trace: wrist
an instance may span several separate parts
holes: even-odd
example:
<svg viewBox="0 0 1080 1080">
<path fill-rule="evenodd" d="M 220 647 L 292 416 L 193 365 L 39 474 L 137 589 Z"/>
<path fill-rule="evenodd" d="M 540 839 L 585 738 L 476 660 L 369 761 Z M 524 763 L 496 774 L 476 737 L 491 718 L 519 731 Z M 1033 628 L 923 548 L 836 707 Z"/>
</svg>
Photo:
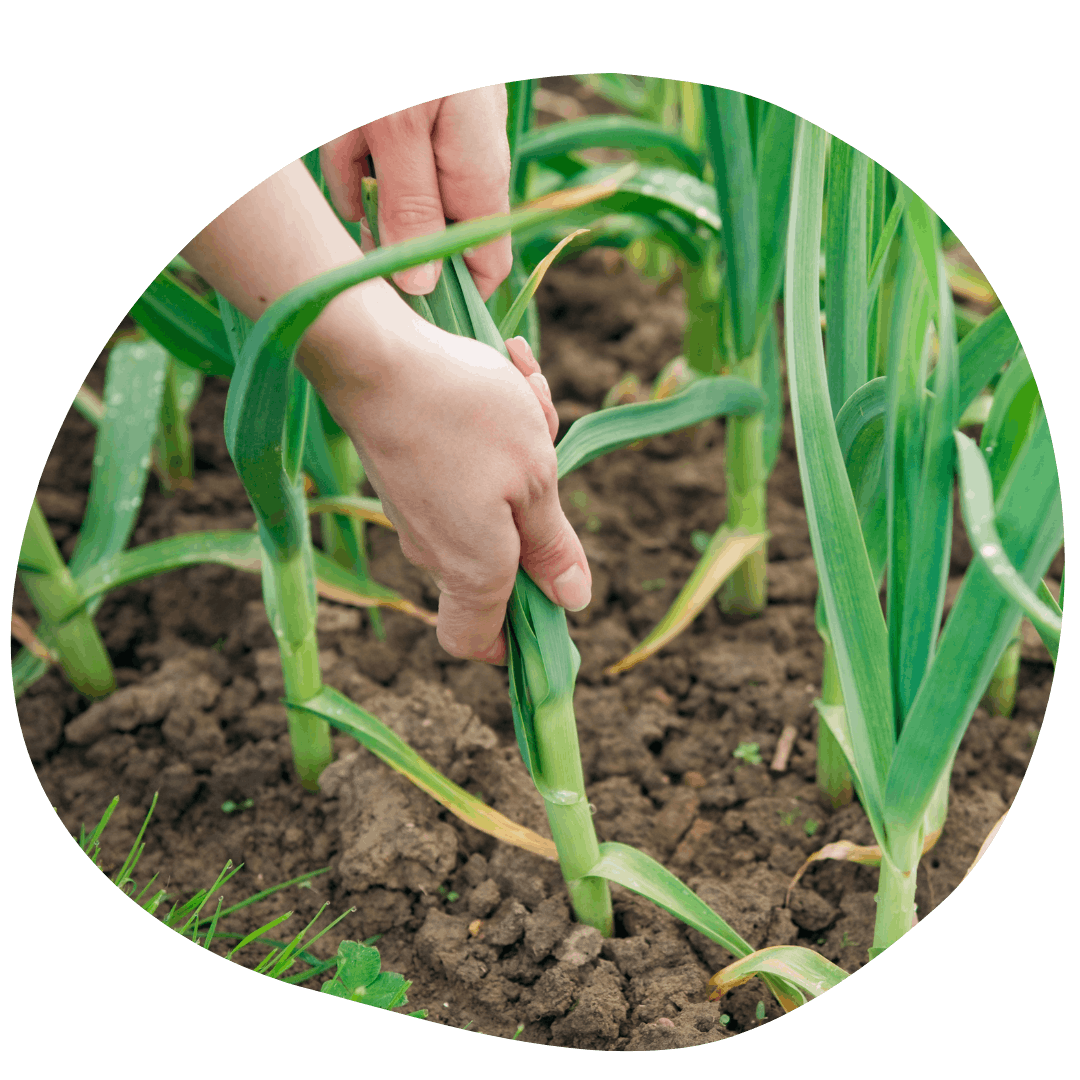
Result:
<svg viewBox="0 0 1080 1080">
<path fill-rule="evenodd" d="M 401 365 L 405 357 L 414 352 L 419 335 L 416 322 L 421 321 L 385 280 L 378 279 L 350 289 L 333 300 L 304 336 L 297 357 L 298 366 L 328 402 L 338 398 L 352 400 L 384 386 L 394 368 Z"/>
</svg>

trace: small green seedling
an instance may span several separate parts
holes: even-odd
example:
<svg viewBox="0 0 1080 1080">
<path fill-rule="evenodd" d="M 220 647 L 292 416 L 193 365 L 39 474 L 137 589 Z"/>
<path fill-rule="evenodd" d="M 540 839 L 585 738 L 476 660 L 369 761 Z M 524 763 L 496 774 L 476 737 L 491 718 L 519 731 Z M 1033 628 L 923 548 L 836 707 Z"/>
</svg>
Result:
<svg viewBox="0 0 1080 1080">
<path fill-rule="evenodd" d="M 396 973 L 381 971 L 381 958 L 377 949 L 354 941 L 343 941 L 339 946 L 336 959 L 337 969 L 335 975 L 321 987 L 321 992 L 363 1003 L 373 1007 L 388 1010 L 407 1004 L 407 992 L 412 983 Z M 421 1009 L 407 1015 L 419 1018 L 427 1018 L 427 1009 Z"/>
<path fill-rule="evenodd" d="M 584 509 L 587 504 L 587 495 L 585 491 L 579 489 L 571 493 L 570 498 L 573 505 L 580 509 Z"/>
<path fill-rule="evenodd" d="M 759 1000 L 756 1006 L 755 1016 L 758 1021 L 763 1021 L 766 1016 L 766 1010 L 764 1001 Z"/>
<path fill-rule="evenodd" d="M 810 837 L 814 836 L 820 827 L 820 823 L 813 819 L 808 818 L 804 824 L 804 830 L 807 836 Z"/>
<path fill-rule="evenodd" d="M 239 810 L 251 809 L 253 806 L 253 799 L 247 798 L 238 803 L 232 800 L 226 800 L 221 807 L 222 812 L 226 814 L 231 814 Z"/>
<path fill-rule="evenodd" d="M 212 915 L 202 914 L 211 897 L 242 869 L 242 864 L 235 867 L 228 861 L 209 889 L 199 891 L 183 904 L 174 903 L 161 919 L 165 925 L 207 950 L 215 939 L 234 939 L 238 942 L 227 955 L 227 960 L 258 939 L 272 950 L 255 966 L 256 972 L 287 983 L 300 984 L 324 972 L 336 964 L 336 959 L 320 960 L 308 951 L 309 946 L 356 909 L 349 909 L 305 943 L 304 937 L 329 906 L 324 904 L 314 918 L 288 943 L 272 941 L 265 934 L 291 917 L 292 911 L 281 915 L 246 935 L 218 931 L 222 919 L 245 907 L 258 902 L 290 886 L 310 887 L 310 879 L 327 872 L 328 868 L 317 870 L 259 892 L 223 911 L 220 897 Z M 143 838 L 158 799 L 156 792 L 129 854 L 110 879 L 118 888 L 152 915 L 169 897 L 164 888 L 152 893 L 151 888 L 158 875 L 154 876 L 139 890 L 133 873 L 145 849 Z M 119 795 L 112 800 L 96 826 L 89 834 L 81 826 L 78 843 L 99 869 L 101 864 L 101 837 L 119 802 Z M 299 960 L 309 967 L 291 975 L 287 974 Z"/>
<path fill-rule="evenodd" d="M 732 753 L 732 757 L 751 764 L 762 764 L 762 759 L 760 753 L 760 747 L 758 743 L 754 742 L 741 742 Z"/>
</svg>

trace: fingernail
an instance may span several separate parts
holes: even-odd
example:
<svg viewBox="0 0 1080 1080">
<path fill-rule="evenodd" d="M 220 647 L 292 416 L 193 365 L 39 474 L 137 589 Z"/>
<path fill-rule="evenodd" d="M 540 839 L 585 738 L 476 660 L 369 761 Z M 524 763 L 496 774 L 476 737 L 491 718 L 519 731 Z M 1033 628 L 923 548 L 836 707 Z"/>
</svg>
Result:
<svg viewBox="0 0 1080 1080">
<path fill-rule="evenodd" d="M 402 290 L 411 295 L 426 295 L 432 291 L 436 284 L 439 268 L 437 262 L 430 262 L 420 266 L 401 271 L 394 275 L 394 280 Z"/>
<path fill-rule="evenodd" d="M 548 402 L 552 402 L 550 387 L 546 378 L 542 373 L 534 373 L 528 377 L 531 380 L 536 380 Z"/>
<path fill-rule="evenodd" d="M 528 340 L 523 336 L 519 335 L 510 340 L 520 344 L 520 348 L 524 350 L 528 357 L 535 360 L 535 358 Z"/>
<path fill-rule="evenodd" d="M 556 578 L 553 583 L 553 590 L 559 605 L 568 610 L 575 612 L 583 610 L 589 603 L 591 599 L 591 591 L 584 572 L 579 564 L 575 564 Z"/>
</svg>

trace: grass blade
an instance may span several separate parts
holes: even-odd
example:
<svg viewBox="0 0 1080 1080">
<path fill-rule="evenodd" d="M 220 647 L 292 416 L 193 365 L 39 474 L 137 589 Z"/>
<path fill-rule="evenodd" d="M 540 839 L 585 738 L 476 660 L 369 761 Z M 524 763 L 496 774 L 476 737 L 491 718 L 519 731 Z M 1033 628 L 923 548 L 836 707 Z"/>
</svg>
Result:
<svg viewBox="0 0 1080 1080">
<path fill-rule="evenodd" d="M 733 535 L 726 523 L 720 527 L 669 610 L 652 631 L 628 654 L 605 670 L 605 676 L 620 674 L 655 654 L 690 625 L 727 578 L 742 562 L 745 558 L 764 544 L 766 537 L 761 534 L 746 536 Z"/>
<path fill-rule="evenodd" d="M 949 768 L 971 717 L 988 684 L 995 665 L 1012 634 L 1019 607 L 1004 594 L 983 562 L 977 558 L 969 567 L 946 623 L 930 668 L 907 717 L 897 747 L 886 791 L 886 808 L 889 826 L 899 833 L 910 828 L 910 823 L 921 821 L 938 782 Z M 996 522 L 1004 554 L 1030 587 L 1042 578 L 1063 539 L 1062 510 L 1053 450 L 1044 416 L 1014 466 L 1004 491 L 998 496 Z"/>
<path fill-rule="evenodd" d="M 376 524 L 388 529 L 394 530 L 393 524 L 383 511 L 381 503 L 377 498 L 345 494 L 307 499 L 308 513 L 324 513 L 351 517 Z"/>
<path fill-rule="evenodd" d="M 746 96 L 719 87 L 702 86 L 708 144 L 717 196 L 717 203 L 723 226 L 721 237 L 726 256 L 726 281 L 731 303 L 731 319 L 737 360 L 753 353 L 757 332 L 760 278 L 760 233 L 757 183 Z"/>
<path fill-rule="evenodd" d="M 661 400 L 617 406 L 587 415 L 574 423 L 556 449 L 560 479 L 595 458 L 639 440 L 689 427 L 718 415 L 748 415 L 761 409 L 765 402 L 763 393 L 747 381 L 733 376 L 698 378 L 678 394 Z"/>
<path fill-rule="evenodd" d="M 507 103 L 507 135 L 511 164 L 511 173 L 508 186 L 512 202 L 516 204 L 523 200 L 528 174 L 527 163 L 523 160 L 521 152 L 521 142 L 532 126 L 533 112 L 533 96 L 537 84 L 537 80 L 523 80 L 506 83 Z"/>
<path fill-rule="evenodd" d="M 55 650 L 45 645 L 36 635 L 25 619 L 13 612 L 11 618 L 11 637 L 22 645 L 35 658 L 50 664 L 58 661 L 59 657 Z"/>
<path fill-rule="evenodd" d="M 362 608 L 375 607 L 387 607 L 411 616 L 431 626 L 436 625 L 436 616 L 403 597 L 393 590 L 370 579 L 364 581 L 320 551 L 314 550 L 315 587 L 317 594 L 325 599 Z"/>
<path fill-rule="evenodd" d="M 519 324 L 531 300 L 548 270 L 562 250 L 577 237 L 587 233 L 589 229 L 577 229 L 561 240 L 541 261 L 531 273 L 499 325 L 500 339 L 508 339 L 516 333 Z"/>
<path fill-rule="evenodd" d="M 783 282 L 786 255 L 793 147 L 796 117 L 781 107 L 763 102 L 765 113 L 756 145 L 756 175 L 760 237 L 760 261 L 758 334 L 763 320 L 770 317 Z"/>
<path fill-rule="evenodd" d="M 943 264 L 940 259 L 940 232 L 937 216 L 919 197 L 910 192 L 904 212 L 907 234 L 928 282 L 933 314 L 937 316 L 942 282 L 945 277 Z"/>
<path fill-rule="evenodd" d="M 75 410 L 96 428 L 101 424 L 105 414 L 105 408 L 103 400 L 84 384 L 77 393 L 73 403 Z"/>
<path fill-rule="evenodd" d="M 912 562 L 912 546 L 917 536 L 915 520 L 921 495 L 923 446 L 925 441 L 926 386 L 929 357 L 929 328 L 932 302 L 911 236 L 905 233 L 901 246 L 888 347 L 886 379 L 886 483 L 888 546 L 886 586 L 890 665 L 895 699 L 897 732 L 909 701 L 901 692 L 901 656 L 908 591 L 906 573 Z"/>
<path fill-rule="evenodd" d="M 220 916 L 223 918 L 252 904 L 256 903 L 289 887 L 300 884 L 328 872 L 331 868 L 328 867 L 309 872 L 259 892 L 222 911 Z"/>
<path fill-rule="evenodd" d="M 959 349 L 959 408 L 962 413 L 998 371 L 1015 356 L 1020 346 L 1019 340 L 1004 308 L 999 308 L 976 327 L 963 337 Z"/>
<path fill-rule="evenodd" d="M 989 412 L 980 437 L 980 448 L 983 452 L 990 477 L 992 491 L 999 492 L 1022 446 L 1029 437 L 1042 410 L 1037 387 L 1026 358 L 1021 353 L 1008 367 L 998 380 Z"/>
<path fill-rule="evenodd" d="M 248 934 L 235 946 L 227 953 L 226 959 L 231 959 L 239 951 L 257 939 L 265 933 L 287 920 L 293 914 L 291 911 L 278 916 L 262 926 Z"/>
<path fill-rule="evenodd" d="M 676 133 L 659 124 L 633 117 L 608 115 L 585 117 L 530 130 L 522 136 L 518 145 L 519 169 L 529 163 L 578 151 L 601 147 L 628 149 L 636 152 L 656 148 L 666 150 L 675 156 L 686 170 L 700 178 L 702 174 L 702 160 Z"/>
<path fill-rule="evenodd" d="M 156 342 L 121 342 L 110 353 L 104 390 L 105 412 L 96 435 L 93 467 L 88 501 L 77 544 L 70 562 L 71 573 L 76 576 L 100 560 L 110 557 L 124 548 L 135 525 L 147 479 L 167 372 L 168 354 Z"/>
<path fill-rule="evenodd" d="M 723 918 L 718 915 L 684 884 L 651 857 L 636 849 L 620 843 L 608 842 L 600 845 L 601 859 L 589 872 L 594 875 L 616 883 L 646 897 L 736 956 L 746 956 L 754 950 Z"/>
<path fill-rule="evenodd" d="M 752 948 L 728 923 L 685 885 L 658 862 L 642 852 L 621 843 L 608 842 L 600 845 L 600 859 L 590 870 L 591 875 L 613 882 L 645 897 L 737 957 L 743 958 L 752 954 Z M 761 970 L 762 977 L 787 1012 L 803 1002 L 802 995 L 783 977 Z"/>
<path fill-rule="evenodd" d="M 765 473 L 770 475 L 780 453 L 784 414 L 784 404 L 780 363 L 779 336 L 779 322 L 770 306 L 768 310 L 769 318 L 762 341 L 761 358 L 761 389 L 767 399 L 763 411 L 762 453 Z"/>
<path fill-rule="evenodd" d="M 40 616 L 37 634 L 46 648 L 57 653 L 62 671 L 72 685 L 87 697 L 103 697 L 115 690 L 115 679 L 109 655 L 79 593 L 78 587 L 56 544 L 43 513 L 35 499 L 24 532 L 18 563 L 18 576 Z M 41 676 L 48 669 L 48 663 L 23 650 L 19 654 L 28 658 L 12 670 L 17 693 Z"/>
<path fill-rule="evenodd" d="M 845 403 L 836 418 L 837 435 L 861 523 L 863 536 L 875 581 L 880 579 L 886 562 L 888 536 L 886 526 L 884 469 L 885 449 L 886 380 L 883 376 L 862 385 Z"/>
<path fill-rule="evenodd" d="M 698 230 L 703 228 L 714 235 L 721 230 L 714 188 L 692 175 L 672 167 L 640 165 L 629 174 L 624 166 L 596 165 L 573 177 L 573 183 L 589 186 L 596 183 L 610 183 L 612 189 L 607 195 L 591 202 L 589 216 L 579 214 L 567 217 L 567 223 L 574 227 L 591 226 L 596 216 L 634 214 L 656 222 L 663 228 L 664 239 L 684 257 L 698 263 L 702 257 L 702 240 L 697 237 Z M 515 229 L 515 245 L 525 247 L 549 232 L 549 227 L 539 224 Z M 575 188 L 559 188 L 570 192 Z"/>
<path fill-rule="evenodd" d="M 953 484 L 956 450 L 953 435 L 959 419 L 958 396 L 958 364 L 955 325 L 952 315 L 952 300 L 945 273 L 936 216 L 931 215 L 929 227 L 936 267 L 935 281 L 941 291 L 936 300 L 939 354 L 934 374 L 934 394 L 929 404 L 915 501 L 907 567 L 903 567 L 904 587 L 899 656 L 899 676 L 896 680 L 898 715 L 902 722 L 932 657 L 944 604 L 950 559 L 953 516 Z M 892 561 L 890 567 L 894 574 L 898 565 Z"/>
<path fill-rule="evenodd" d="M 1061 628 L 1061 614 L 1053 611 L 1022 578 L 1006 554 L 996 528 L 993 493 L 990 472 L 980 450 L 971 439 L 959 432 L 955 432 L 961 479 L 961 508 L 974 554 L 991 574 L 992 579 L 1005 594 L 1018 604 L 1039 631 L 1044 641 L 1049 637 L 1052 643 L 1048 648 L 1056 663 L 1058 640 Z"/>
<path fill-rule="evenodd" d="M 157 441 L 155 447 L 156 461 L 155 466 L 164 492 L 169 493 L 191 488 L 194 468 L 194 449 L 187 415 L 202 389 L 203 375 L 170 357 L 167 362 Z"/>
<path fill-rule="evenodd" d="M 641 114 L 648 108 L 648 96 L 641 80 L 635 77 L 617 73 L 601 73 L 576 76 L 580 83 L 625 111 L 637 115 Z"/>
<path fill-rule="evenodd" d="M 832 138 L 828 168 L 827 220 L 825 246 L 826 279 L 825 283 L 826 349 L 830 395 L 834 416 L 857 389 L 869 380 L 868 363 L 867 227 L 867 191 L 870 162 L 868 158 L 841 140 Z"/>
<path fill-rule="evenodd" d="M 551 841 L 510 820 L 465 791 L 438 772 L 387 726 L 334 689 L 324 686 L 317 696 L 303 703 L 289 703 L 289 707 L 315 714 L 343 733 L 350 735 L 392 768 L 399 772 L 466 823 L 501 840 L 550 859 L 555 859 L 555 846 Z"/>
<path fill-rule="evenodd" d="M 901 184 L 899 191 L 876 243 L 868 271 L 867 294 L 868 307 L 877 297 L 886 266 L 886 255 L 899 227 L 909 194 L 909 190 Z M 881 191 L 876 194 L 883 196 L 885 191 Z"/>
<path fill-rule="evenodd" d="M 753 952 L 729 965 L 713 976 L 708 985 L 714 989 L 708 1000 L 717 1000 L 729 991 L 755 977 L 771 976 L 799 989 L 807 1000 L 816 997 L 840 983 L 848 974 L 819 954 L 807 948 L 792 946 L 774 946 Z"/>
<path fill-rule="evenodd" d="M 167 270 L 160 273 L 135 304 L 131 312 L 133 319 L 175 358 L 205 375 L 230 377 L 235 365 L 219 312 L 210 302 L 192 292 Z"/>
<path fill-rule="evenodd" d="M 188 566 L 213 563 L 252 573 L 261 573 L 263 551 L 258 535 L 250 531 L 208 531 L 179 535 L 127 550 L 100 562 L 86 571 L 76 580 L 77 596 L 72 603 L 84 604 L 111 590 L 141 579 Z M 402 597 L 395 591 L 371 581 L 365 582 L 320 552 L 315 552 L 317 593 L 325 598 L 359 607 L 384 606 L 394 608 L 434 626 L 435 616 Z"/>
</svg>

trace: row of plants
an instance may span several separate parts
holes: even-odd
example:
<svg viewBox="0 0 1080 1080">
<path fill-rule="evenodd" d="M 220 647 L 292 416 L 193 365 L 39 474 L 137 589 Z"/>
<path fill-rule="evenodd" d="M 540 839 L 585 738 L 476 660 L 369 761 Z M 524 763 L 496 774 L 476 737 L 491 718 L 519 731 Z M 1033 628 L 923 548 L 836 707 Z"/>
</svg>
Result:
<svg viewBox="0 0 1080 1080">
<path fill-rule="evenodd" d="M 777 300 L 783 298 L 783 342 L 803 492 L 820 586 L 817 618 L 825 649 L 818 742 L 818 785 L 834 806 L 857 794 L 878 844 L 831 853 L 881 866 L 873 957 L 914 923 L 915 868 L 944 825 L 952 760 L 975 708 L 990 686 L 1006 704 L 1015 681 L 1019 619 L 1029 617 L 1055 659 L 1063 604 L 1041 581 L 1063 541 L 1060 495 L 1049 431 L 1031 372 L 1006 313 L 958 318 L 942 223 L 922 201 L 876 163 L 777 106 L 718 88 L 606 75 L 588 82 L 634 115 L 591 117 L 534 128 L 533 83 L 508 85 L 512 213 L 451 226 L 442 234 L 376 250 L 279 298 L 254 325 L 221 298 L 192 288 L 179 261 L 158 276 L 131 313 L 145 336 L 114 346 L 101 400 L 84 390 L 75 406 L 98 427 L 87 514 L 71 562 L 65 564 L 35 504 L 20 556 L 20 576 L 40 616 L 37 628 L 13 626 L 26 646 L 12 664 L 17 694 L 56 661 L 74 686 L 91 698 L 109 693 L 116 683 L 92 617 L 106 592 L 130 581 L 195 563 L 216 562 L 261 575 L 266 608 L 280 651 L 294 760 L 301 784 L 312 789 L 331 758 L 330 729 L 346 732 L 473 827 L 542 855 L 557 855 L 577 920 L 613 933 L 609 881 L 638 892 L 728 950 L 737 960 L 714 978 L 716 995 L 757 974 L 787 1010 L 837 984 L 846 974 L 812 950 L 787 945 L 754 951 L 726 921 L 655 860 L 626 845 L 598 842 L 584 788 L 573 701 L 579 659 L 562 612 L 521 572 L 506 612 L 510 697 L 519 751 L 546 806 L 553 842 L 508 820 L 435 770 L 375 717 L 321 682 L 315 621 L 317 596 L 366 608 L 376 634 L 383 605 L 432 623 L 434 617 L 370 578 L 365 528 L 389 525 L 376 500 L 362 496 L 363 471 L 354 449 L 293 361 L 300 339 L 330 301 L 347 288 L 438 258 L 444 266 L 434 293 L 407 301 L 428 321 L 507 353 L 505 340 L 520 330 L 541 356 L 534 293 L 548 265 L 591 244 L 620 248 L 649 272 L 679 274 L 688 308 L 683 362 L 668 367 L 651 389 L 616 387 L 610 406 L 574 422 L 557 447 L 559 477 L 612 450 L 724 415 L 727 517 L 703 544 L 702 559 L 663 621 L 611 674 L 654 654 L 691 622 L 718 589 L 725 614 L 751 618 L 766 605 L 767 480 L 778 454 L 784 401 Z M 200 532 L 127 548 L 150 470 L 172 491 L 189 482 L 192 458 L 186 418 L 205 375 L 229 377 L 226 444 L 257 516 L 255 532 Z M 515 245 L 512 275 L 485 305 L 460 254 L 510 231 Z M 974 556 L 947 618 L 943 619 L 956 483 Z M 630 162 L 592 165 L 587 152 L 597 147 L 628 150 Z M 377 223 L 377 181 L 365 183 L 366 219 Z M 974 421 L 983 427 L 978 446 L 959 430 Z M 320 514 L 321 550 L 311 542 L 312 513 Z M 321 184 L 317 152 L 304 161 Z"/>
</svg>

